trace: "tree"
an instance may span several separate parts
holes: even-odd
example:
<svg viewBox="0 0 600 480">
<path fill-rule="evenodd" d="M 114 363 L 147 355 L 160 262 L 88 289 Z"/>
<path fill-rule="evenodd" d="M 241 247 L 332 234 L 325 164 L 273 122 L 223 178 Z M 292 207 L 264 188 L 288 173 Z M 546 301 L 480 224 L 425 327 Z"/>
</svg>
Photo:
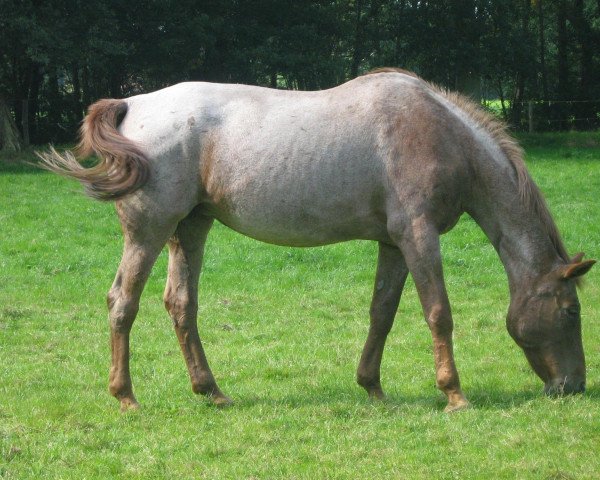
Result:
<svg viewBox="0 0 600 480">
<path fill-rule="evenodd" d="M 3 97 L 0 95 L 0 150 L 4 152 L 17 152 L 21 150 L 21 140 L 19 132 Z"/>
<path fill-rule="evenodd" d="M 599 46 L 599 36 L 598 32 L 593 32 L 590 21 L 585 12 L 585 2 L 582 0 L 575 0 L 571 17 L 571 22 L 575 31 L 575 36 L 577 47 L 577 51 L 576 60 L 579 60 L 579 82 L 576 99 L 579 101 L 574 104 L 573 113 L 576 119 L 575 126 L 580 129 L 586 129 L 593 128 L 595 122 L 593 120 L 596 112 L 595 105 L 589 101 L 595 95 L 594 82 L 595 74 L 598 68 L 594 66 L 593 58 L 593 54 L 598 51 Z"/>
<path fill-rule="evenodd" d="M 565 102 L 569 100 L 571 96 L 569 81 L 568 41 L 567 20 L 567 0 L 558 0 L 556 6 L 557 11 L 556 15 L 557 29 L 557 89 L 556 94 L 559 101 L 563 102 L 556 111 L 557 115 L 556 119 L 561 130 L 567 128 L 568 107 Z"/>
<path fill-rule="evenodd" d="M 72 141 L 85 106 L 102 97 L 119 97 L 142 93 L 187 80 L 247 83 L 281 88 L 318 89 L 331 87 L 370 69 L 382 66 L 395 66 L 415 71 L 429 81 L 479 97 L 482 82 L 501 100 L 503 113 L 515 128 L 523 128 L 523 105 L 530 100 L 577 102 L 571 109 L 566 102 L 546 113 L 551 128 L 573 128 L 572 117 L 588 119 L 575 121 L 576 128 L 598 128 L 600 104 L 590 102 L 600 89 L 600 0 L 458 0 L 447 3 L 429 0 L 221 0 L 139 0 L 135 2 L 67 0 L 0 0 L 0 93 L 16 127 L 29 133 L 33 143 Z"/>
</svg>

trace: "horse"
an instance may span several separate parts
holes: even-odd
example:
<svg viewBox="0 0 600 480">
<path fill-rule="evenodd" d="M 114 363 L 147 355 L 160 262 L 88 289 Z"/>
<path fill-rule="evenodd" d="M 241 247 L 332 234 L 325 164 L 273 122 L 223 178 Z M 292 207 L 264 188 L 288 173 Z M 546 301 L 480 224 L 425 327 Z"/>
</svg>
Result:
<svg viewBox="0 0 600 480">
<path fill-rule="evenodd" d="M 90 197 L 115 203 L 124 238 L 123 255 L 107 299 L 111 333 L 110 393 L 119 400 L 122 410 L 138 408 L 129 370 L 129 334 L 138 310 L 140 296 L 155 260 L 166 244 L 170 253 L 164 298 L 188 369 L 193 392 L 205 395 L 220 407 L 232 402 L 219 388 L 208 363 L 197 329 L 198 285 L 206 237 L 215 219 L 246 236 L 273 244 L 298 247 L 316 246 L 357 239 L 377 241 L 379 248 L 368 332 L 355 379 L 374 400 L 384 398 L 380 375 L 382 355 L 408 273 L 412 275 L 433 342 L 436 385 L 447 397 L 447 413 L 470 406 L 461 388 L 453 353 L 453 319 L 444 281 L 439 236 L 451 229 L 463 213 L 470 215 L 487 235 L 505 268 L 511 293 L 506 327 L 550 395 L 584 392 L 586 377 L 577 283 L 596 261 L 568 255 L 546 203 L 524 164 L 522 150 L 503 124 L 462 95 L 446 91 L 407 71 L 385 67 L 323 91 L 288 91 L 245 85 L 190 82 L 123 99 L 103 99 L 91 105 L 80 129 L 80 141 L 74 153 L 51 150 L 38 154 L 45 169 L 79 180 Z M 79 161 L 95 153 L 100 161 L 86 169 Z"/>
</svg>

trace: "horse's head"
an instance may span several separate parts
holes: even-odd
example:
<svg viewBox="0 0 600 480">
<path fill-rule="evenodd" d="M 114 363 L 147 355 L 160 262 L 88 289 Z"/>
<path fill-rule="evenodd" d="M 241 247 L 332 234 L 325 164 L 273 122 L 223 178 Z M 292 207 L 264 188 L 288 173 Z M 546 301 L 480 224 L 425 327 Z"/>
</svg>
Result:
<svg viewBox="0 0 600 480">
<path fill-rule="evenodd" d="M 511 336 L 523 350 L 534 371 L 545 383 L 545 392 L 549 394 L 580 393 L 585 390 L 585 362 L 581 334 L 580 306 L 576 289 L 576 280 L 589 271 L 594 264 L 594 260 L 582 261 L 583 254 L 579 254 L 569 263 L 556 268 L 548 274 L 537 279 L 528 291 L 516 292 L 512 299 L 507 318 L 507 327 Z"/>
</svg>

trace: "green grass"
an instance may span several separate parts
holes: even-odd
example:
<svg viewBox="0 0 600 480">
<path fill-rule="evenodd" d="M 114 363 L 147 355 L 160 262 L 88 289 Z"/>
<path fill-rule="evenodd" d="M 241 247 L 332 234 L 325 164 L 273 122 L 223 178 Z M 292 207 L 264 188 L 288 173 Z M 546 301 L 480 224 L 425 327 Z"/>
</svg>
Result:
<svg viewBox="0 0 600 480">
<path fill-rule="evenodd" d="M 107 391 L 109 348 L 105 297 L 121 255 L 121 234 L 112 206 L 83 198 L 78 185 L 28 167 L 0 163 L 0 479 L 208 478 L 212 479 L 419 478 L 503 478 L 570 479 L 598 478 L 600 434 L 600 268 L 593 269 L 580 296 L 588 367 L 588 392 L 583 396 L 553 399 L 542 396 L 542 385 L 504 329 L 508 292 L 504 271 L 490 244 L 472 220 L 465 218 L 442 240 L 447 282 L 454 313 L 456 356 L 463 387 L 474 408 L 454 415 L 443 414 L 445 400 L 435 388 L 431 340 L 412 284 L 409 280 L 384 356 L 382 377 L 389 399 L 374 405 L 354 382 L 355 369 L 368 327 L 368 308 L 376 259 L 376 244 L 353 242 L 315 249 L 287 249 L 258 243 L 217 225 L 210 234 L 201 284 L 200 330 L 214 372 L 223 390 L 237 401 L 231 409 L 219 410 L 191 392 L 185 366 L 161 298 L 166 276 L 166 254 L 161 255 L 147 286 L 132 334 L 132 378 L 142 410 L 123 414 Z M 583 250 L 592 258 L 600 258 L 600 151 L 597 134 L 522 137 L 530 170 L 544 192 L 571 253 Z"/>
</svg>

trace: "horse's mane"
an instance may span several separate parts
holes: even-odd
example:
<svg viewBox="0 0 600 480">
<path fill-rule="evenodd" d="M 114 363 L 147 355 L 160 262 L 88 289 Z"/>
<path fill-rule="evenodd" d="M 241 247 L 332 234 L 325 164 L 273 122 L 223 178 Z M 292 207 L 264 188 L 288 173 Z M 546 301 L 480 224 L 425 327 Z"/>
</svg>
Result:
<svg viewBox="0 0 600 480">
<path fill-rule="evenodd" d="M 506 124 L 485 111 L 482 107 L 466 96 L 456 92 L 451 92 L 422 79 L 412 72 L 389 67 L 369 71 L 365 75 L 381 73 L 397 73 L 407 75 L 420 80 L 426 87 L 443 96 L 465 113 L 478 127 L 485 130 L 497 144 L 512 165 L 516 174 L 520 199 L 528 210 L 537 214 L 543 227 L 546 231 L 557 253 L 566 263 L 570 263 L 570 259 L 553 218 L 539 189 L 531 177 L 525 165 L 523 158 L 523 151 L 515 139 L 508 133 Z"/>
</svg>

